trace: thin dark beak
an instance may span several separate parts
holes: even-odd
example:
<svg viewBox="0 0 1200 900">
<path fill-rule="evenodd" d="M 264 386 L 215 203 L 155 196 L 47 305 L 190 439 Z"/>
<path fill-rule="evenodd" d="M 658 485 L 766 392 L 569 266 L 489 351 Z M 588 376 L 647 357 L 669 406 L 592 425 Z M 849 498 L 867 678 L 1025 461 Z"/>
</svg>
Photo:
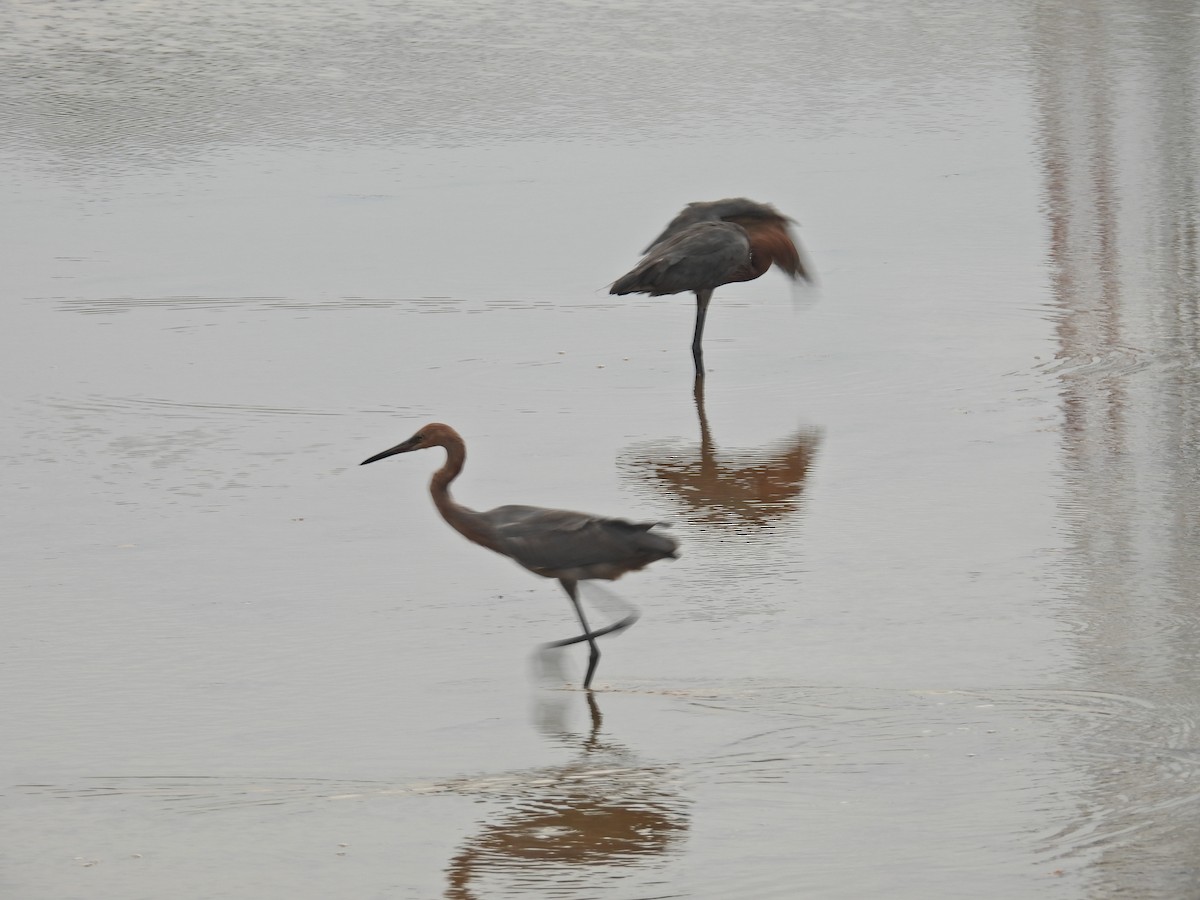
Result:
<svg viewBox="0 0 1200 900">
<path fill-rule="evenodd" d="M 389 449 L 375 455 L 361 462 L 360 465 L 366 465 L 400 453 L 410 452 L 417 449 L 418 439 L 413 437 Z"/>
</svg>

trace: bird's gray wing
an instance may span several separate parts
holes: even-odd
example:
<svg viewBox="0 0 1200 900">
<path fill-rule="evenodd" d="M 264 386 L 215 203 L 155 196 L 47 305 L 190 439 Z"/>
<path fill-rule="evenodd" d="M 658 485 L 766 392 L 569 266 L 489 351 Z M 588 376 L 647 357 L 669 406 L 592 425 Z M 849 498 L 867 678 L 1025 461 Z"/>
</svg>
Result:
<svg viewBox="0 0 1200 900">
<path fill-rule="evenodd" d="M 491 527 L 498 549 L 528 569 L 554 577 L 612 577 L 674 554 L 678 542 L 668 536 L 650 531 L 658 522 L 639 523 L 564 510 L 522 506 L 503 506 L 483 514 Z"/>
<path fill-rule="evenodd" d="M 615 282 L 610 289 L 611 294 L 644 293 L 659 295 L 714 288 L 743 276 L 750 266 L 750 242 L 746 231 L 739 225 L 722 222 L 699 222 L 688 227 L 653 248 L 635 268 Z"/>
<path fill-rule="evenodd" d="M 663 242 L 679 233 L 685 229 L 700 222 L 721 220 L 713 208 L 718 204 L 711 202 L 692 202 L 677 214 L 666 227 L 642 252 L 646 254 Z"/>
<path fill-rule="evenodd" d="M 721 220 L 734 217 L 770 217 L 783 218 L 774 207 L 744 198 L 739 197 L 689 203 L 646 248 L 642 253 L 648 253 L 659 244 L 697 223 Z"/>
</svg>

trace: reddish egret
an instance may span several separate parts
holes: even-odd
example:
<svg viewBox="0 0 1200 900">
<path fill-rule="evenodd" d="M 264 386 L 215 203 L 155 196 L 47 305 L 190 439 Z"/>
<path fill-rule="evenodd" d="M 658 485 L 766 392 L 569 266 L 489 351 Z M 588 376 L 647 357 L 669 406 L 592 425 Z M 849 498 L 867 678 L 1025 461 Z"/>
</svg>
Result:
<svg viewBox="0 0 1200 900">
<path fill-rule="evenodd" d="M 657 296 L 693 291 L 698 299 L 692 350 L 697 378 L 704 376 L 701 342 L 707 310 L 714 289 L 725 284 L 756 279 L 776 264 L 793 279 L 812 280 L 803 263 L 800 251 L 788 228 L 790 220 L 771 206 L 741 197 L 708 202 L 694 202 L 688 205 L 646 249 L 642 261 L 631 271 L 614 282 L 610 294 L 642 293 Z"/>
<path fill-rule="evenodd" d="M 428 424 L 407 440 L 362 462 L 361 466 L 398 454 L 439 446 L 446 450 L 446 462 L 433 475 L 429 489 L 435 504 L 445 521 L 469 540 L 508 557 L 539 576 L 558 579 L 573 605 L 585 634 L 545 645 L 556 647 L 587 641 L 591 650 L 583 687 L 588 690 L 600 657 L 594 638 L 626 629 L 638 618 L 636 613 L 602 629 L 591 632 L 577 594 L 577 581 L 591 579 L 614 580 L 627 572 L 638 570 L 662 558 L 676 558 L 677 540 L 652 530 L 660 522 L 639 523 L 569 511 L 508 504 L 485 512 L 474 511 L 453 501 L 448 487 L 463 470 L 467 450 L 461 436 L 447 424 Z"/>
</svg>

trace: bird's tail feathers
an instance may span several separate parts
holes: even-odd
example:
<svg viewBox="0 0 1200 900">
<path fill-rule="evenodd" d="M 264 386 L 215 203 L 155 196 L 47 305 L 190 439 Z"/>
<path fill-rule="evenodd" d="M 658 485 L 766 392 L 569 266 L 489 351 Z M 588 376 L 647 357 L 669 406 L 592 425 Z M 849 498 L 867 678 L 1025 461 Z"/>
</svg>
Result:
<svg viewBox="0 0 1200 900">
<path fill-rule="evenodd" d="M 641 265 L 615 281 L 611 285 L 609 293 L 615 295 L 624 295 L 632 293 L 646 292 L 652 289 L 649 282 L 642 282 L 645 271 Z"/>
</svg>

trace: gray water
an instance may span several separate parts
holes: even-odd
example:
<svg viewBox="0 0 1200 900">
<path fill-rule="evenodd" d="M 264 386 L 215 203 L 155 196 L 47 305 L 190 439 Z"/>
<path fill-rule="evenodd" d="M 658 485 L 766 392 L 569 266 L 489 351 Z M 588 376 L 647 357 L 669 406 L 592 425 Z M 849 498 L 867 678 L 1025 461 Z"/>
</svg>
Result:
<svg viewBox="0 0 1200 900">
<path fill-rule="evenodd" d="M 0 895 L 16 898 L 511 897 L 600 898 L 1176 898 L 1200 896 L 1200 562 L 1200 274 L 1198 270 L 1200 17 L 1190 2 L 654 3 L 95 3 L 11 0 L 0 9 L 0 436 L 2 545 Z M 436 419 L 457 427 L 470 450 L 455 496 L 474 508 L 525 502 L 673 522 L 682 556 L 584 594 L 598 622 L 620 597 L 644 612 L 632 630 L 606 641 L 593 696 L 578 690 L 586 652 L 531 653 L 579 628 L 558 586 L 464 541 L 440 520 L 425 490 L 441 451 L 356 465 Z M 705 391 L 692 391 L 692 298 L 609 297 L 606 287 L 686 201 L 740 195 L 772 203 L 796 219 L 820 284 L 796 290 L 778 273 L 718 290 L 707 326 Z"/>
</svg>

